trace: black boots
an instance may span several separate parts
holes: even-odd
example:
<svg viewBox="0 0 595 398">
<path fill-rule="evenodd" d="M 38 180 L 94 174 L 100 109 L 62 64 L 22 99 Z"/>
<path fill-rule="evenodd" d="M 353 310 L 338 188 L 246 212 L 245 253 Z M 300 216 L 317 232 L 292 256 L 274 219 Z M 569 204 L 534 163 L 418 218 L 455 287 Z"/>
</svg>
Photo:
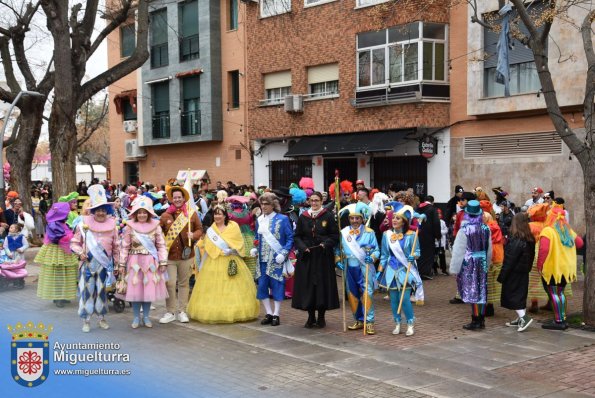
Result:
<svg viewBox="0 0 595 398">
<path fill-rule="evenodd" d="M 309 329 L 314 327 L 316 324 L 315 311 L 313 310 L 308 310 L 308 319 L 305 324 L 304 327 Z"/>
<path fill-rule="evenodd" d="M 262 321 L 261 320 L 261 325 L 267 325 L 272 323 L 273 317 L 273 316 L 269 314 L 268 313 Z"/>
<path fill-rule="evenodd" d="M 308 310 L 308 319 L 305 324 L 304 327 L 309 329 L 315 327 L 323 328 L 326 326 L 325 315 L 325 311 L 327 310 L 318 310 L 318 317 L 316 320 L 315 311 L 316 310 Z"/>
<path fill-rule="evenodd" d="M 280 317 L 278 316 L 274 316 L 272 317 L 271 326 L 279 326 L 280 324 Z"/>
<path fill-rule="evenodd" d="M 325 310 L 318 310 L 318 314 L 317 325 L 319 328 L 323 328 L 326 326 L 325 315 Z"/>
<path fill-rule="evenodd" d="M 493 304 L 487 304 L 486 306 L 485 315 L 486 317 L 490 317 L 494 316 L 494 308 Z"/>
<path fill-rule="evenodd" d="M 485 327 L 485 320 L 484 316 L 472 316 L 472 322 L 463 326 L 464 329 L 469 330 L 475 331 L 477 330 L 484 329 Z"/>
</svg>

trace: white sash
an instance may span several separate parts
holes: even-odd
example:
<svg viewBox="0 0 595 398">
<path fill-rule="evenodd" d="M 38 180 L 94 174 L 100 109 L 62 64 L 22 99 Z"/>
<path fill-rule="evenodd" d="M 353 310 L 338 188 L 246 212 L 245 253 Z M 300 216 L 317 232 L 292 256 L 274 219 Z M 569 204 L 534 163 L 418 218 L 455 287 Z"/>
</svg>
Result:
<svg viewBox="0 0 595 398">
<path fill-rule="evenodd" d="M 360 246 L 357 240 L 356 236 L 350 235 L 351 227 L 345 227 L 341 232 L 341 233 L 346 244 L 349 248 L 352 254 L 357 258 L 360 263 L 365 265 L 365 259 L 366 255 L 364 251 Z"/>
<path fill-rule="evenodd" d="M 394 232 L 390 230 L 389 230 L 385 232 L 388 242 L 392 252 L 398 261 L 402 264 L 406 266 L 408 263 L 407 257 L 404 253 L 400 244 L 399 239 L 394 242 L 391 241 L 390 237 Z"/>
<path fill-rule="evenodd" d="M 210 240 L 214 244 L 222 251 L 231 250 L 226 241 L 215 231 L 213 227 L 209 227 L 207 231 L 207 235 Z"/>
<path fill-rule="evenodd" d="M 135 229 L 131 227 L 134 235 L 137 239 L 143 246 L 151 255 L 157 263 L 159 263 L 158 252 L 156 246 L 154 242 L 148 235 L 148 234 L 141 233 L 135 230 L 133 230 Z"/>
<path fill-rule="evenodd" d="M 261 215 L 258 219 L 259 224 L 258 233 L 261 234 L 267 243 L 276 254 L 282 254 L 283 248 L 282 246 L 276 238 L 270 231 L 270 223 L 267 217 Z M 268 222 L 263 222 L 266 220 Z"/>
</svg>

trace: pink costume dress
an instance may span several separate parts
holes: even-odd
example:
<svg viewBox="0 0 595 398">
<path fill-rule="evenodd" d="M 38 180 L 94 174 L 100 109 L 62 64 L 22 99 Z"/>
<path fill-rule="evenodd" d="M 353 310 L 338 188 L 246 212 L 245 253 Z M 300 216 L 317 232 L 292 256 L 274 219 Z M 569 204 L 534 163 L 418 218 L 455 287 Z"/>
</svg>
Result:
<svg viewBox="0 0 595 398">
<path fill-rule="evenodd" d="M 123 232 L 122 245 L 120 256 L 121 265 L 126 265 L 126 274 L 127 288 L 125 300 L 131 302 L 152 302 L 168 298 L 164 275 L 158 269 L 159 265 L 167 265 L 167 252 L 163 234 L 158 220 L 151 219 L 147 222 L 141 223 L 129 220 Z M 147 239 L 154 243 L 155 248 L 153 253 L 141 243 L 142 239 Z M 156 260 L 153 255 L 157 256 Z"/>
<path fill-rule="evenodd" d="M 93 313 L 104 316 L 108 311 L 106 292 L 107 284 L 113 275 L 113 265 L 119 262 L 118 234 L 115 219 L 109 217 L 103 222 L 96 222 L 93 216 L 83 216 L 82 223 L 78 225 L 70 245 L 71 250 L 79 256 L 85 251 L 90 254 L 89 243 L 92 234 L 100 249 L 104 251 L 110 261 L 107 265 L 102 263 L 93 258 L 89 261 L 84 261 L 80 263 L 79 294 L 79 316 L 88 320 Z"/>
</svg>

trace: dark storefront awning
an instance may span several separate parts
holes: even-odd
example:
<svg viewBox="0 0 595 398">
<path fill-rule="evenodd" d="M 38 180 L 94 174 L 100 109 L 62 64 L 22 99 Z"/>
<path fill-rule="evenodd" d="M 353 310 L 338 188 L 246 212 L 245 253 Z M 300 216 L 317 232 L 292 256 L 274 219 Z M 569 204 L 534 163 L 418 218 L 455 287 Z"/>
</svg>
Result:
<svg viewBox="0 0 595 398">
<path fill-rule="evenodd" d="M 342 155 L 379 152 L 391 152 L 398 144 L 403 142 L 408 134 L 415 133 L 412 129 L 398 130 L 380 131 L 360 133 L 338 134 L 318 136 L 309 136 L 301 138 L 300 141 L 291 146 L 288 151 L 284 156 L 289 157 L 311 156 L 322 155 Z"/>
</svg>

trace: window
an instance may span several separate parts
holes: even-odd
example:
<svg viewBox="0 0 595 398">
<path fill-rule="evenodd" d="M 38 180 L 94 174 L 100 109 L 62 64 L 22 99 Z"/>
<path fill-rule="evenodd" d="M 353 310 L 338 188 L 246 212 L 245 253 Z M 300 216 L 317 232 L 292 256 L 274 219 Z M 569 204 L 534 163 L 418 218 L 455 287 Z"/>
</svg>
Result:
<svg viewBox="0 0 595 398">
<path fill-rule="evenodd" d="M 356 7 L 364 7 L 387 2 L 388 0 L 356 0 Z"/>
<path fill-rule="evenodd" d="M 127 57 L 131 55 L 134 51 L 136 46 L 135 39 L 135 24 L 129 24 L 131 25 L 124 26 L 120 28 L 121 50 L 121 57 Z"/>
<path fill-rule="evenodd" d="M 277 15 L 290 12 L 291 10 L 291 0 L 260 0 L 261 13 L 261 17 L 263 18 Z"/>
<path fill-rule="evenodd" d="M 536 68 L 532 51 L 517 40 L 513 38 L 513 49 L 509 50 L 510 78 L 509 86 L 511 95 L 527 93 L 534 93 L 539 91 L 541 87 Z M 504 85 L 496 82 L 496 69 L 498 60 L 497 51 L 497 45 L 500 34 L 484 28 L 484 49 L 486 56 L 484 63 L 484 97 L 500 97 L 504 96 Z M 532 7 L 534 13 L 541 13 L 545 7 L 543 2 L 536 3 Z M 519 29 L 524 35 L 528 35 L 528 31 L 522 23 L 519 23 Z M 494 24 L 499 24 L 499 21 L 495 21 Z"/>
<path fill-rule="evenodd" d="M 264 75 L 265 100 L 263 104 L 268 105 L 281 104 L 286 96 L 291 95 L 291 71 L 282 71 Z"/>
<path fill-rule="evenodd" d="M 151 67 L 156 68 L 168 65 L 168 51 L 167 10 L 165 9 L 164 9 L 151 13 Z"/>
<path fill-rule="evenodd" d="M 201 131 L 200 104 L 200 80 L 199 76 L 190 76 L 192 77 L 183 78 L 181 82 L 182 90 L 182 102 L 183 108 L 181 116 L 181 136 L 200 135 Z"/>
<path fill-rule="evenodd" d="M 237 30 L 238 28 L 238 0 L 229 0 L 229 21 L 228 30 Z"/>
<path fill-rule="evenodd" d="M 152 95 L 152 137 L 155 139 L 166 138 L 170 138 L 170 127 L 169 94 L 169 81 L 164 81 L 166 82 L 155 83 L 151 85 Z"/>
<path fill-rule="evenodd" d="M 180 36 L 179 40 L 180 44 L 180 61 L 184 61 L 199 58 L 199 43 L 198 10 L 198 1 L 196 0 L 179 4 L 179 28 Z"/>
<path fill-rule="evenodd" d="M 228 78 L 230 94 L 230 98 L 228 104 L 229 108 L 238 109 L 240 106 L 240 90 L 239 75 L 239 71 L 233 71 L 228 73 L 229 77 Z"/>
<path fill-rule="evenodd" d="M 336 1 L 337 0 L 304 0 L 304 3 L 305 7 L 314 6 L 323 4 Z"/>
<path fill-rule="evenodd" d="M 237 160 L 241 160 L 241 156 L 242 152 L 240 149 L 236 149 L 235 152 L 235 159 Z"/>
<path fill-rule="evenodd" d="M 446 69 L 446 42 L 447 38 L 446 25 L 433 23 L 415 22 L 378 31 L 366 32 L 358 34 L 357 39 L 358 88 L 376 87 L 391 85 L 407 84 L 412 82 L 429 81 L 445 82 L 447 78 Z"/>
<path fill-rule="evenodd" d="M 137 120 L 137 115 L 133 108 L 129 99 L 124 99 L 122 102 L 122 113 L 123 119 L 124 121 L 131 120 Z"/>
<path fill-rule="evenodd" d="M 339 93 L 339 74 L 338 63 L 330 64 L 314 66 L 308 68 L 308 75 L 309 93 L 311 98 L 330 96 L 337 96 Z"/>
</svg>

